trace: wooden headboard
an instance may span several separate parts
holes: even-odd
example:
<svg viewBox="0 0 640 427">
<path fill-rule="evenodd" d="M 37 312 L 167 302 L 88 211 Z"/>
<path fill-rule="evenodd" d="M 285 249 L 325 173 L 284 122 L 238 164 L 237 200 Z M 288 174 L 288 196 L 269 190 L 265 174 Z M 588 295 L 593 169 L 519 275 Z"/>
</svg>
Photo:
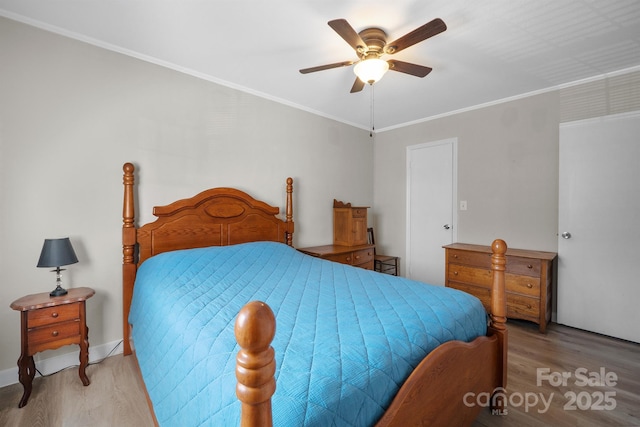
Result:
<svg viewBox="0 0 640 427">
<path fill-rule="evenodd" d="M 135 227 L 134 183 L 134 165 L 126 162 L 123 167 L 123 182 L 124 188 L 122 241 L 123 249 L 123 321 L 124 351 L 125 355 L 131 352 L 128 318 L 137 268 L 144 260 L 159 253 L 176 250 L 212 246 L 224 246 L 255 241 L 272 241 L 285 243 L 291 246 L 294 227 L 292 216 L 292 203 L 293 181 L 291 177 L 286 179 L 286 207 L 284 220 L 278 217 L 279 209 L 256 199 L 244 192 L 233 188 L 215 188 L 204 191 L 190 198 L 179 200 L 165 206 L 154 207 L 153 213 L 158 219 L 140 227 Z"/>
</svg>

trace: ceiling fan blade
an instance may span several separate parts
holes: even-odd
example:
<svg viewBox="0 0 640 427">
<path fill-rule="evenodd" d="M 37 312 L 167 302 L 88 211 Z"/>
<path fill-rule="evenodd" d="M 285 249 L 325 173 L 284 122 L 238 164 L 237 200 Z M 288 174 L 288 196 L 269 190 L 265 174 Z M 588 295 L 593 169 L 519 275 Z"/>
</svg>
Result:
<svg viewBox="0 0 640 427">
<path fill-rule="evenodd" d="M 344 19 L 336 19 L 328 22 L 328 25 L 337 33 L 355 50 L 361 54 L 367 47 L 366 43 L 362 39 L 359 35 L 348 22 Z"/>
<path fill-rule="evenodd" d="M 432 68 L 415 64 L 394 60 L 388 60 L 389 68 L 391 70 L 400 72 L 408 74 L 419 77 L 424 77 L 429 74 L 432 70 Z"/>
<path fill-rule="evenodd" d="M 413 45 L 436 35 L 446 30 L 447 28 L 445 23 L 439 18 L 437 18 L 392 42 L 387 44 L 385 47 L 385 52 L 389 54 L 394 54 Z"/>
<path fill-rule="evenodd" d="M 362 90 L 364 87 L 365 83 L 360 80 L 360 79 L 356 77 L 355 81 L 350 91 L 350 93 L 354 93 L 362 91 Z"/>
<path fill-rule="evenodd" d="M 345 61 L 343 62 L 335 63 L 319 66 L 302 69 L 299 70 L 300 73 L 305 74 L 335 68 L 343 67 L 352 65 L 355 62 L 351 61 Z"/>
</svg>

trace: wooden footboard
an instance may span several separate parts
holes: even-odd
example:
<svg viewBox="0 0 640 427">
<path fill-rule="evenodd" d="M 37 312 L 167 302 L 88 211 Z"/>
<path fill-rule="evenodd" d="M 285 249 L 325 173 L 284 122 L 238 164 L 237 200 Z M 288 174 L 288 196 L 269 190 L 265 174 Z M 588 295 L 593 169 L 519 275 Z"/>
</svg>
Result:
<svg viewBox="0 0 640 427">
<path fill-rule="evenodd" d="M 478 338 L 470 343 L 451 341 L 436 348 L 417 367 L 399 391 L 388 409 L 376 425 L 380 427 L 421 425 L 438 426 L 460 426 L 471 425 L 481 409 L 475 398 L 480 393 L 488 393 L 500 397 L 504 393 L 495 393 L 506 388 L 507 374 L 507 340 L 506 319 L 505 272 L 507 244 L 501 240 L 495 240 L 492 245 L 492 263 L 493 277 L 490 320 L 487 336 Z M 264 303 L 255 301 L 242 308 L 235 327 L 236 337 L 242 349 L 238 354 L 237 375 L 237 395 L 242 404 L 241 427 L 263 427 L 272 425 L 270 398 L 275 390 L 273 349 L 269 345 L 275 333 L 275 321 L 269 307 Z M 496 402 L 492 399 L 494 409 L 500 409 L 502 402 Z"/>
<path fill-rule="evenodd" d="M 490 321 L 486 337 L 480 337 L 469 343 L 458 341 L 451 341 L 438 347 L 428 355 L 414 371 L 397 394 L 391 405 L 375 427 L 420 425 L 439 426 L 464 426 L 471 425 L 482 408 L 477 403 L 476 397 L 481 393 L 488 393 L 493 396 L 496 390 L 501 390 L 506 387 L 507 375 L 507 349 L 505 272 L 507 244 L 499 239 L 492 242 L 492 266 L 493 274 Z M 495 409 L 500 409 L 501 402 L 494 402 Z"/>
</svg>

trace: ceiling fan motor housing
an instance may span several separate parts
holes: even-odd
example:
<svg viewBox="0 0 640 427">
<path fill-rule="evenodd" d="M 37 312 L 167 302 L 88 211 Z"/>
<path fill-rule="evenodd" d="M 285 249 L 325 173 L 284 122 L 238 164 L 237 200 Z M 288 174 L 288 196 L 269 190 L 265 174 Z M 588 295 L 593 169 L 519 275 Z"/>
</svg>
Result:
<svg viewBox="0 0 640 427">
<path fill-rule="evenodd" d="M 376 57 L 378 57 L 384 53 L 384 48 L 386 44 L 387 35 L 382 29 L 373 27 L 375 28 L 368 28 L 363 30 L 358 33 L 361 38 L 366 44 L 362 52 L 358 52 L 361 54 L 361 58 L 364 58 L 370 55 L 375 54 Z"/>
</svg>

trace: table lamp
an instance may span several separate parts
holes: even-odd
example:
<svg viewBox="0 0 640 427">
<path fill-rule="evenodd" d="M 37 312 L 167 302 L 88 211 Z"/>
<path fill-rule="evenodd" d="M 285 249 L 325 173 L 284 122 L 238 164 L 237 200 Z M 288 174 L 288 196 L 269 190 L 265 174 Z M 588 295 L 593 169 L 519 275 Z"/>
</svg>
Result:
<svg viewBox="0 0 640 427">
<path fill-rule="evenodd" d="M 65 270 L 60 268 L 62 266 L 73 264 L 78 262 L 78 260 L 69 238 L 61 238 L 57 239 L 45 239 L 37 267 L 55 267 L 54 271 L 56 272 L 56 282 L 57 286 L 50 294 L 50 296 L 59 296 L 66 295 L 68 291 L 61 287 L 61 272 Z"/>
</svg>

